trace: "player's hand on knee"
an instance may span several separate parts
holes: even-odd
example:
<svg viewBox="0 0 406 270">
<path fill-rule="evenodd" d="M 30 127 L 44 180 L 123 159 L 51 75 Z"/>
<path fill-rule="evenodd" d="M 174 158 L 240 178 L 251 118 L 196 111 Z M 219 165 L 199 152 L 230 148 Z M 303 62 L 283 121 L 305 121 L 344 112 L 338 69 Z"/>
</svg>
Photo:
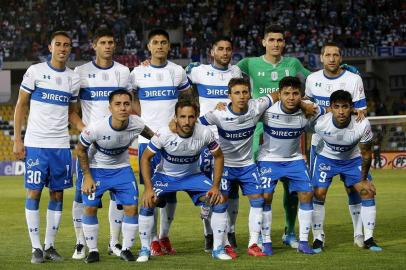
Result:
<svg viewBox="0 0 406 270">
<path fill-rule="evenodd" d="M 217 104 L 215 108 L 215 110 L 224 111 L 226 110 L 227 105 L 228 104 L 224 102 L 221 102 L 217 103 Z"/>
<path fill-rule="evenodd" d="M 95 192 L 96 190 L 96 184 L 91 176 L 85 175 L 83 184 L 82 185 L 82 192 L 88 195 L 89 195 Z"/>
<path fill-rule="evenodd" d="M 18 142 L 18 140 L 14 142 L 13 148 L 13 152 L 15 156 L 18 160 L 24 160 L 25 156 L 25 150 L 23 142 L 20 139 Z"/>
<path fill-rule="evenodd" d="M 208 195 L 209 193 L 211 198 L 210 203 L 213 205 L 220 204 L 224 202 L 224 198 L 221 193 L 218 187 L 212 187 L 207 193 Z"/>
<path fill-rule="evenodd" d="M 151 190 L 147 189 L 146 189 L 143 194 L 142 199 L 143 206 L 147 208 L 151 208 L 155 207 L 156 201 L 157 201 L 157 197 L 155 193 L 151 188 Z"/>
<path fill-rule="evenodd" d="M 372 195 L 376 195 L 376 189 L 373 183 L 370 181 L 366 179 L 361 181 L 364 191 L 365 190 L 369 193 L 374 194 Z"/>
</svg>

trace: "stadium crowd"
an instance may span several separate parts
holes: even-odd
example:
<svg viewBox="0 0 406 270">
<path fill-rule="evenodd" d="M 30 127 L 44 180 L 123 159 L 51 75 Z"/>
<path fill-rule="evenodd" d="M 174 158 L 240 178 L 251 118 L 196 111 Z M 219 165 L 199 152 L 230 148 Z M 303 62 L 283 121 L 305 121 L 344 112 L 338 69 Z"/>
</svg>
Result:
<svg viewBox="0 0 406 270">
<path fill-rule="evenodd" d="M 7 61 L 36 60 L 48 54 L 46 39 L 52 31 L 63 29 L 69 30 L 73 40 L 72 60 L 88 60 L 92 58 L 91 38 L 97 26 L 105 25 L 113 29 L 118 38 L 117 55 L 131 55 L 143 60 L 148 52 L 142 43 L 144 31 L 156 27 L 161 27 L 183 31 L 183 40 L 181 44 L 173 44 L 170 58 L 187 58 L 197 60 L 207 55 L 208 41 L 222 33 L 230 34 L 234 41 L 235 50 L 247 56 L 259 55 L 263 49 L 260 43 L 264 27 L 271 22 L 279 23 L 287 29 L 285 53 L 304 52 L 318 52 L 324 40 L 335 40 L 347 48 L 363 48 L 368 47 L 405 45 L 406 26 L 405 22 L 406 6 L 405 1 L 391 1 L 383 0 L 339 1 L 329 2 L 313 0 L 301 1 L 220 1 L 216 0 L 198 1 L 137 1 L 133 0 L 121 1 L 51 1 L 42 0 L 38 1 L 1 1 L 0 18 L 0 57 Z"/>
</svg>

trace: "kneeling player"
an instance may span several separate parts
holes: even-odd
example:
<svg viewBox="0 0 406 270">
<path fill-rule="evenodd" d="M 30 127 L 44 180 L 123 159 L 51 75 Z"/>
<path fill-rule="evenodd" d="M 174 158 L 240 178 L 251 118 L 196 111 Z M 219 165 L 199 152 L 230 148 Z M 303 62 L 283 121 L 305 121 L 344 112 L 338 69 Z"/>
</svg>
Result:
<svg viewBox="0 0 406 270">
<path fill-rule="evenodd" d="M 124 206 L 124 216 L 122 224 L 123 243 L 122 244 L 121 259 L 128 261 L 136 260 L 130 250 L 133 243 L 138 225 L 138 212 L 137 208 L 138 198 L 138 191 L 134 175 L 130 166 L 127 149 L 134 139 L 140 134 L 147 138 L 151 138 L 153 133 L 142 121 L 138 116 L 130 116 L 132 99 L 130 93 L 125 90 L 118 90 L 111 93 L 109 97 L 109 108 L 112 115 L 90 124 L 80 135 L 80 142 L 77 146 L 78 156 L 84 177 L 82 188 L 83 193 L 82 198 L 85 206 L 82 218 L 84 235 L 89 249 L 89 253 L 85 260 L 86 263 L 91 263 L 99 261 L 99 254 L 97 246 L 98 232 L 98 225 L 97 212 L 103 193 L 108 190 L 114 193 L 117 199 Z"/>
<path fill-rule="evenodd" d="M 272 254 L 271 228 L 272 216 L 271 205 L 275 188 L 277 184 L 278 180 L 289 181 L 289 192 L 297 192 L 299 199 L 299 240 L 298 251 L 307 254 L 315 254 L 308 244 L 308 236 L 311 225 L 313 208 L 312 201 L 312 190 L 311 183 L 306 164 L 300 150 L 300 137 L 309 121 L 303 112 L 300 108 L 301 96 L 301 83 L 299 79 L 295 77 L 285 77 L 279 83 L 279 90 L 280 100 L 265 112 L 263 117 L 264 129 L 264 142 L 261 147 L 258 159 L 258 163 L 264 195 L 265 201 L 263 213 L 263 228 L 262 232 L 264 249 L 268 254 Z M 318 106 L 318 112 L 314 119 L 320 116 L 325 110 Z"/>
<path fill-rule="evenodd" d="M 375 224 L 376 214 L 376 210 L 374 197 L 375 193 L 375 188 L 371 181 L 371 177 L 369 171 L 371 165 L 372 155 L 371 147 L 373 136 L 369 122 L 366 118 L 360 122 L 356 122 L 355 116 L 351 116 L 353 105 L 351 94 L 343 90 L 337 90 L 330 97 L 330 104 L 331 112 L 319 118 L 315 124 L 314 131 L 323 139 L 323 144 L 316 156 L 313 169 L 312 182 L 314 189 L 313 233 L 314 237 L 313 248 L 316 252 L 320 252 L 324 246 L 324 233 L 323 228 L 325 212 L 324 205 L 327 192 L 332 180 L 335 175 L 340 175 L 346 187 L 353 187 L 360 195 L 362 200 L 360 213 L 364 231 L 364 247 L 373 251 L 380 251 L 383 249 L 377 245 L 373 238 L 373 232 Z"/>
<path fill-rule="evenodd" d="M 150 254 L 151 233 L 154 220 L 153 213 L 155 207 L 166 194 L 179 191 L 186 191 L 196 205 L 202 205 L 202 201 L 210 194 L 213 211 L 211 222 L 213 230 L 213 247 L 212 256 L 217 259 L 226 260 L 232 259 L 224 252 L 223 241 L 227 221 L 226 210 L 227 206 L 220 191 L 220 184 L 224 161 L 222 152 L 210 128 L 200 125 L 195 125 L 199 111 L 197 105 L 189 100 L 184 99 L 177 102 L 175 108 L 176 134 L 167 127 L 159 129 L 150 142 L 141 159 L 141 169 L 143 173 L 145 189 L 142 199 L 143 205 L 140 212 L 140 235 L 142 247 L 137 261 L 144 262 L 149 260 Z M 199 158 L 202 151 L 206 146 L 212 152 L 214 159 L 214 173 L 213 182 L 200 171 Z M 151 160 L 157 151 L 161 151 L 162 157 L 154 175 L 151 180 L 150 166 Z"/>
</svg>

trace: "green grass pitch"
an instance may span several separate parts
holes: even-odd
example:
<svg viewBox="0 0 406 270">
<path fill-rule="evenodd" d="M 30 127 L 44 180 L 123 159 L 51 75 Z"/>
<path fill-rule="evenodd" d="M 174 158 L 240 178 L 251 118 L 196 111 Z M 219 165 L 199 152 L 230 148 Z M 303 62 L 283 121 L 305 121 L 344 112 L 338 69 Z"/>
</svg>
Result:
<svg viewBox="0 0 406 270">
<path fill-rule="evenodd" d="M 385 251 L 378 253 L 374 253 L 353 246 L 351 219 L 348 212 L 347 199 L 342 184 L 336 179 L 331 187 L 326 204 L 326 248 L 324 253 L 312 256 L 303 255 L 290 248 L 283 246 L 281 242 L 284 220 L 282 205 L 282 187 L 278 184 L 273 205 L 273 225 L 272 236 L 275 255 L 271 257 L 256 258 L 250 257 L 245 253 L 248 236 L 248 203 L 246 198 L 240 198 L 240 211 L 237 223 L 238 259 L 233 261 L 216 261 L 203 251 L 202 223 L 199 217 L 199 209 L 194 207 L 185 193 L 179 193 L 177 210 L 171 230 L 171 240 L 179 254 L 172 256 L 155 257 L 145 264 L 123 262 L 117 257 L 107 256 L 108 234 L 107 207 L 99 210 L 100 233 L 99 238 L 99 248 L 101 255 L 101 263 L 86 266 L 85 262 L 72 260 L 71 257 L 75 241 L 71 218 L 71 208 L 74 189 L 66 190 L 63 217 L 56 241 L 56 247 L 65 258 L 65 262 L 59 263 L 46 262 L 40 265 L 30 265 L 31 249 L 24 216 L 24 190 L 22 177 L 0 177 L 0 187 L 1 191 L 0 202 L 0 269 L 104 269 L 242 269 L 386 269 L 406 269 L 406 170 L 372 171 L 377 191 L 377 224 L 374 236 Z M 45 215 L 48 197 L 46 188 L 41 203 L 41 234 L 43 239 L 45 224 Z M 139 250 L 140 246 L 138 237 L 133 251 Z M 108 194 L 104 199 L 104 205 L 108 205 Z"/>
</svg>

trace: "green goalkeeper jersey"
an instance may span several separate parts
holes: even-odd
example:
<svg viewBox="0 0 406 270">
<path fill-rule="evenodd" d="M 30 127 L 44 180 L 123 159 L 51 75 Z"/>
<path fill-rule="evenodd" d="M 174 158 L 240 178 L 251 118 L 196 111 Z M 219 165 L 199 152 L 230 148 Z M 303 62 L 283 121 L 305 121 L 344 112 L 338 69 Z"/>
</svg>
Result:
<svg viewBox="0 0 406 270">
<path fill-rule="evenodd" d="M 291 57 L 282 57 L 280 61 L 277 64 L 273 64 L 265 59 L 263 55 L 258 57 L 251 57 L 245 58 L 238 62 L 237 66 L 241 69 L 241 71 L 249 76 L 251 84 L 253 98 L 257 98 L 276 91 L 278 90 L 279 81 L 286 76 L 290 76 L 306 78 L 311 72 L 305 68 L 297 58 Z"/>
</svg>

